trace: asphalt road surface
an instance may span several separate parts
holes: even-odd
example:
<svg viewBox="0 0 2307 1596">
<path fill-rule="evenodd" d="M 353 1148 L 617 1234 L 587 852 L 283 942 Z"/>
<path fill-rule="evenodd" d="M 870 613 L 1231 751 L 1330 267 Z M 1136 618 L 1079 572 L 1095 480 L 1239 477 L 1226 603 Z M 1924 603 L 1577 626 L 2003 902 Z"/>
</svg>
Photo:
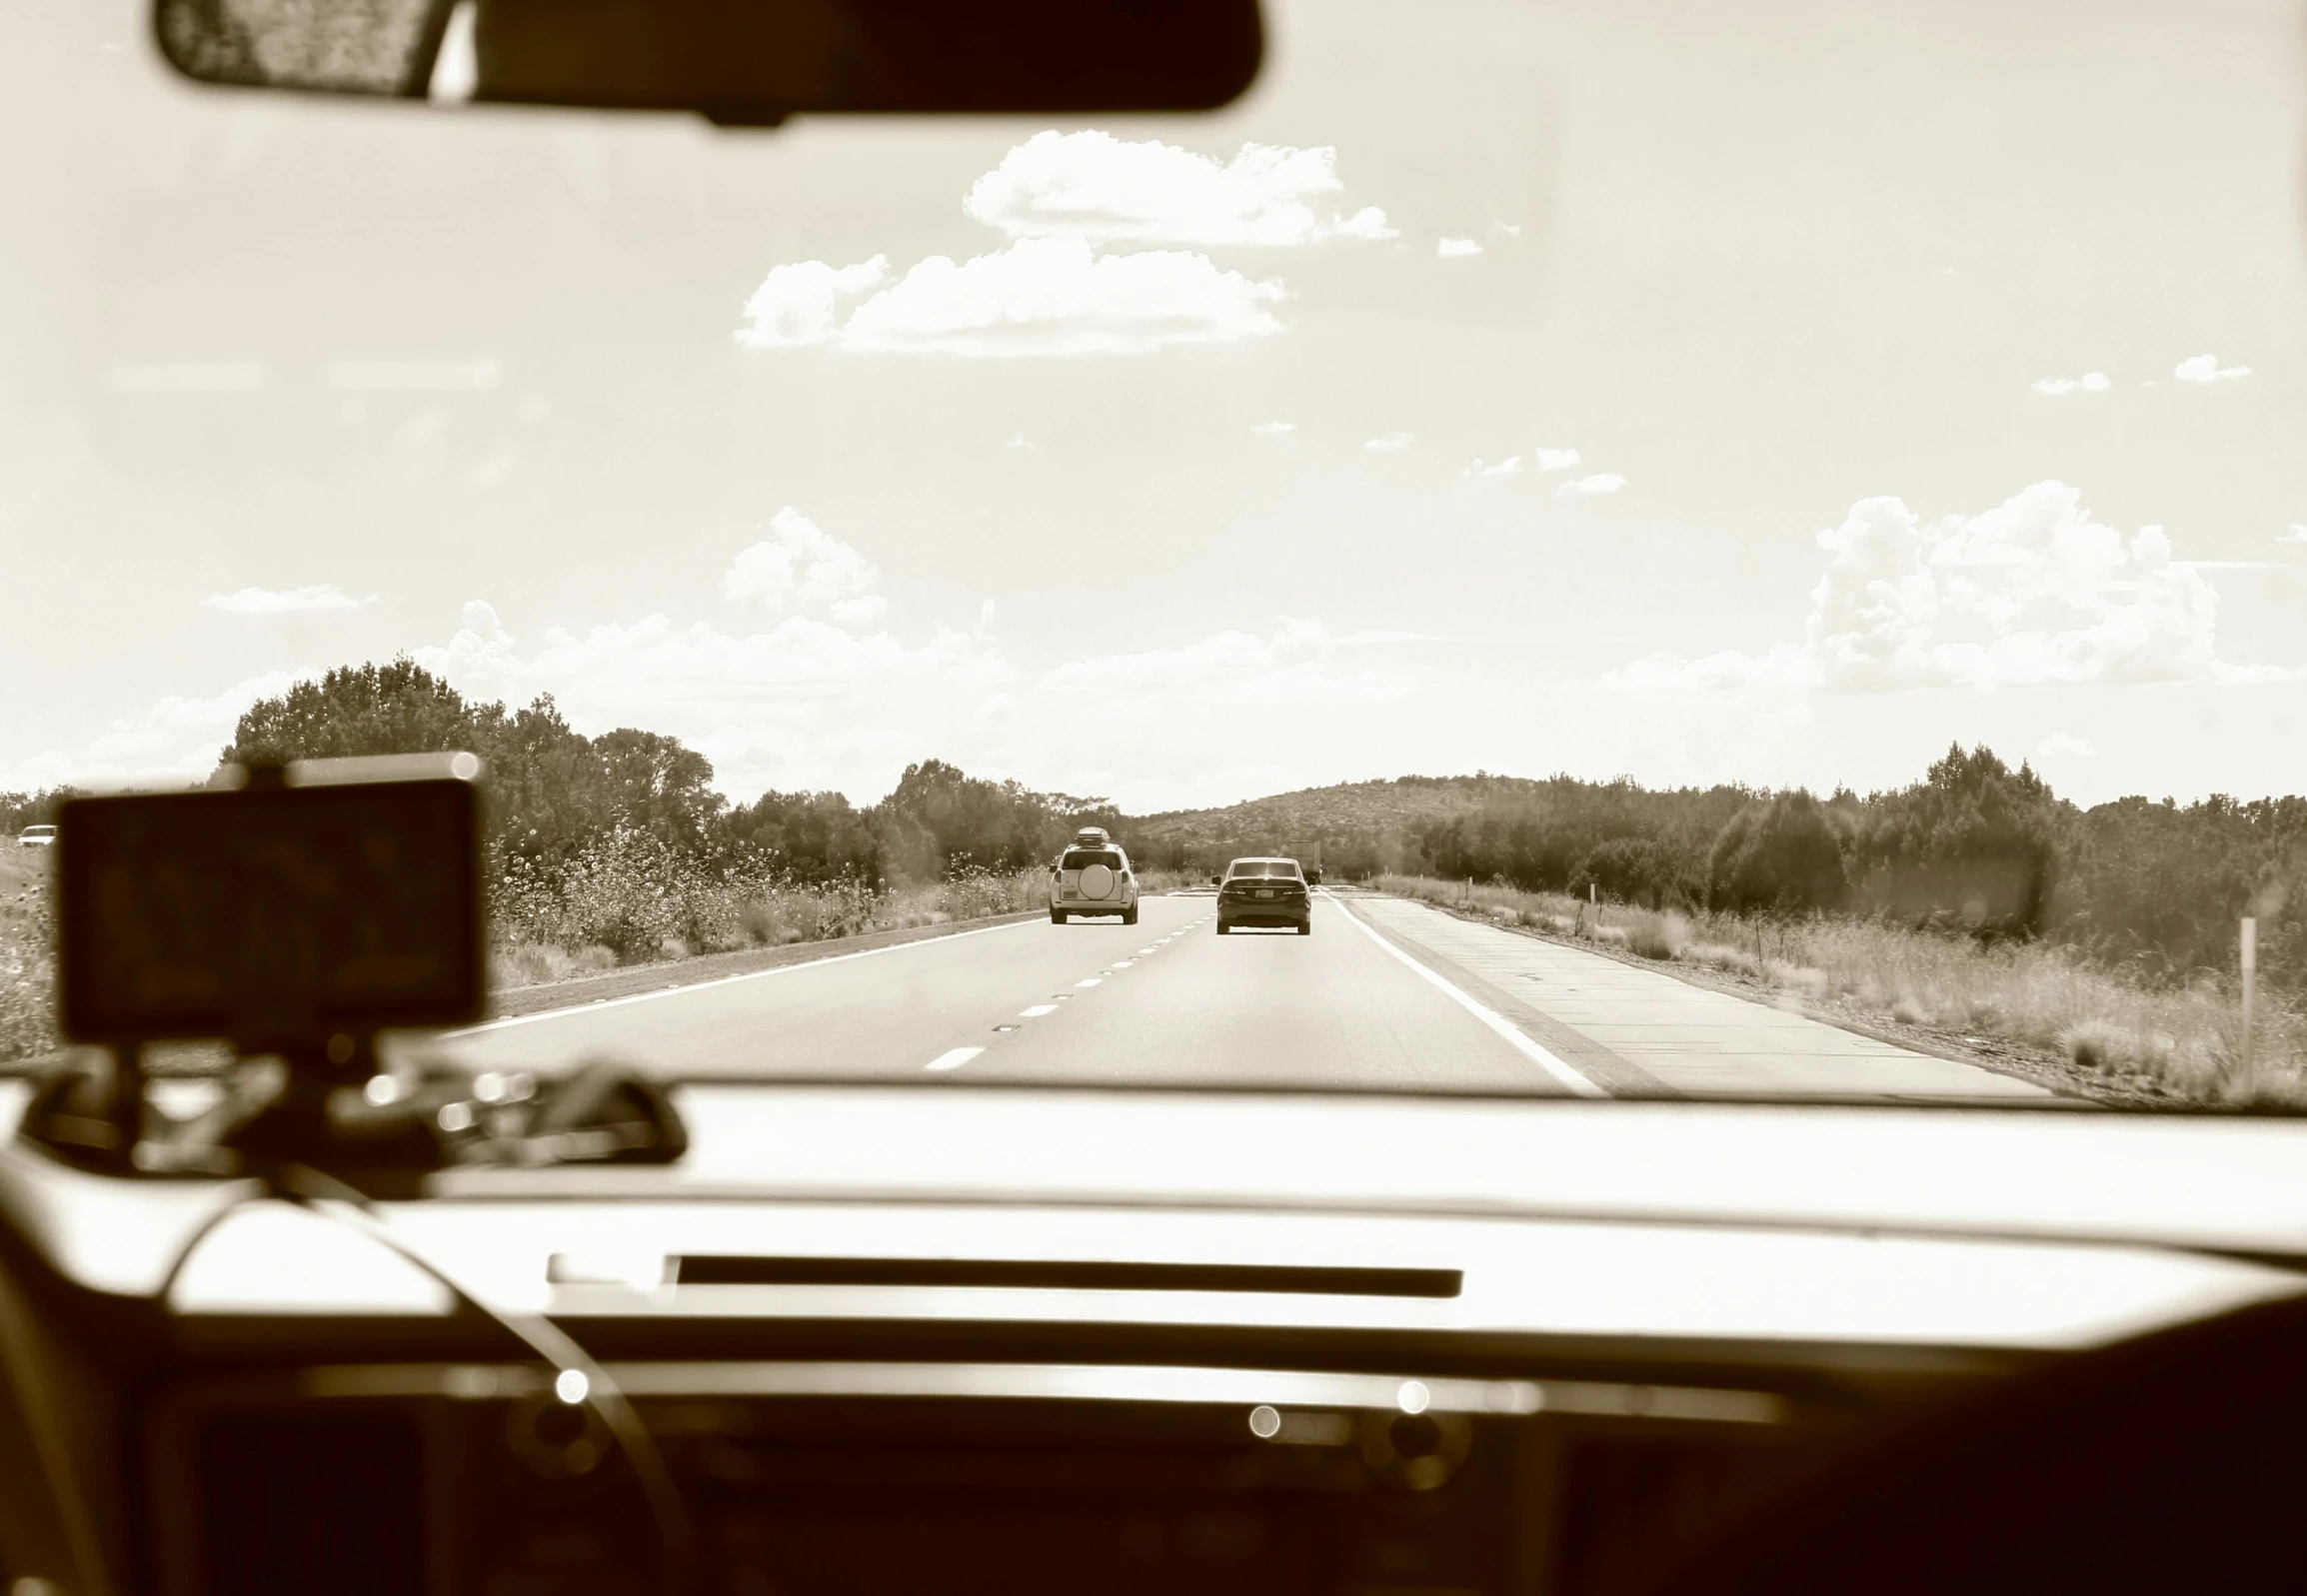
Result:
<svg viewBox="0 0 2307 1596">
<path fill-rule="evenodd" d="M 1209 895 L 1147 897 L 1136 927 L 1115 920 L 1025 921 L 731 977 L 506 1019 L 443 1038 L 443 1048 L 475 1068 L 558 1070 L 587 1058 L 616 1057 L 684 1081 L 763 1076 L 1473 1090 L 1585 1095 L 1736 1094 L 1986 1100 L 2041 1097 L 2039 1088 L 1966 1064 L 1925 1056 L 1611 959 L 1458 919 L 1408 900 L 1317 896 L 1312 934 L 1242 930 L 1217 937 Z"/>
</svg>

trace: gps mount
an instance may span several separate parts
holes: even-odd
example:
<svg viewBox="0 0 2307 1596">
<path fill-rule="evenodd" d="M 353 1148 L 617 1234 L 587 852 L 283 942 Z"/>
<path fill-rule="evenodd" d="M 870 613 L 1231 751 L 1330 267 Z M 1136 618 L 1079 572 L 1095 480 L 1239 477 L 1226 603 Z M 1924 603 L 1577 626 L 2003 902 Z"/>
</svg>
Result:
<svg viewBox="0 0 2307 1596">
<path fill-rule="evenodd" d="M 660 1086 L 617 1063 L 593 1063 L 562 1077 L 468 1070 L 437 1063 L 384 1068 L 377 1047 L 379 1032 L 471 1024 L 485 1013 L 487 936 L 481 863 L 479 758 L 463 753 L 225 768 L 206 790 L 75 798 L 62 805 L 56 851 L 61 1029 L 84 1049 L 39 1085 L 19 1134 L 80 1165 L 122 1174 L 222 1176 L 301 1164 L 379 1196 L 411 1193 L 428 1173 L 454 1164 L 675 1160 L 688 1148 L 685 1127 Z M 161 1041 L 225 1038 L 239 1059 L 214 1105 L 184 1121 L 158 1111 L 147 1092 L 147 1048 Z"/>
</svg>

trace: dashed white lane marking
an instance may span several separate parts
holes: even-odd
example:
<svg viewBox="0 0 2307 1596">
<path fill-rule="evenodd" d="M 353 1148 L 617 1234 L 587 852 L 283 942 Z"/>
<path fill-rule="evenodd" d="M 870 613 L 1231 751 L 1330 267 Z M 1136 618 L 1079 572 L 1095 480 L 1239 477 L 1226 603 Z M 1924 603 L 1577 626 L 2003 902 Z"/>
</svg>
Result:
<svg viewBox="0 0 2307 1596">
<path fill-rule="evenodd" d="M 1125 959 L 1117 962 L 1112 968 L 1114 970 L 1120 970 L 1132 967 L 1135 961 L 1134 959 Z"/>
<path fill-rule="evenodd" d="M 1080 980 L 1075 983 L 1078 988 L 1093 987 L 1101 983 L 1102 977 L 1094 976 Z"/>
<path fill-rule="evenodd" d="M 928 1072 L 944 1072 L 957 1069 L 984 1051 L 983 1046 L 965 1046 L 951 1049 L 929 1062 L 925 1067 Z"/>
<path fill-rule="evenodd" d="M 1054 1003 L 1040 1003 L 1028 1007 L 1020 1011 L 1020 1017 L 1029 1018 L 1040 1017 L 1056 1011 L 1058 1005 Z"/>
<path fill-rule="evenodd" d="M 667 987 L 499 1019 L 438 1033 L 438 1039 L 450 1039 L 579 1014 L 593 1014 L 610 1007 L 698 992 L 735 983 L 772 978 L 821 968 L 827 965 L 918 949 L 967 937 L 1019 929 L 1037 922 L 1029 920 L 963 931 L 847 953 L 842 953 L 762 970 Z"/>
<path fill-rule="evenodd" d="M 1436 972 L 1409 955 L 1346 908 L 1343 902 L 1325 891 L 1321 895 L 1328 898 L 1345 918 L 1393 957 L 1455 1001 L 1514 1048 L 1542 1068 L 1573 1094 L 1598 1097 L 1607 1096 L 1606 1090 L 1528 1036 L 1516 1026 Z"/>
</svg>

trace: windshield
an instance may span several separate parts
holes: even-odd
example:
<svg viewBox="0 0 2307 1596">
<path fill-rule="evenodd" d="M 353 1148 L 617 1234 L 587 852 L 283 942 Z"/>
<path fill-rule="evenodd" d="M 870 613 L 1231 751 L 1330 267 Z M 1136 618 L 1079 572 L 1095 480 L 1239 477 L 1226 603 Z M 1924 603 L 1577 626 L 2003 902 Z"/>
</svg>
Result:
<svg viewBox="0 0 2307 1596">
<path fill-rule="evenodd" d="M 29 844 L 72 789 L 204 783 L 222 762 L 468 748 L 485 758 L 493 1029 L 404 1042 L 486 1067 L 551 1070 L 610 1053 L 673 1076 L 1320 1089 L 2284 1108 L 2307 1101 L 2307 369 L 2299 9 L 2269 0 L 2127 7 L 1278 0 L 1264 76 L 1242 102 L 1205 118 L 801 120 L 780 130 L 717 130 L 698 119 L 369 103 L 195 89 L 157 59 L 143 5 L 20 7 L 0 67 L 8 236 L 0 248 L 0 538 L 7 540 L 0 821 Z M 26 1071 L 57 1055 L 48 877 L 70 837 L 0 857 L 0 1064 Z M 1122 853 L 1067 848 L 1095 824 L 1136 864 L 1086 907 L 1048 874 Z M 1297 873 L 1309 884 L 1237 919 L 1215 877 Z"/>
</svg>

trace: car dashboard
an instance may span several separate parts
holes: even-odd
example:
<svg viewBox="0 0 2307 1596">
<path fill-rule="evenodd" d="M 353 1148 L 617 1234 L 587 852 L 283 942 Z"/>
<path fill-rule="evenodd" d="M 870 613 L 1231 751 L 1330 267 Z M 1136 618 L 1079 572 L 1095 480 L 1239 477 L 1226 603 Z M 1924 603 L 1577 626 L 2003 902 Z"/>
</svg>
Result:
<svg viewBox="0 0 2307 1596">
<path fill-rule="evenodd" d="M 2243 1255 L 2307 1231 L 2286 1177 L 2299 1132 L 2277 1124 L 2130 1126 L 2109 1116 L 1257 1095 L 697 1085 L 683 1093 L 697 1141 L 673 1169 L 458 1170 L 376 1215 L 398 1244 L 239 1183 L 109 1181 L 20 1144 L 0 1154 L 10 1271 L 38 1333 L 14 1337 L 10 1373 L 24 1415 L 29 1375 L 45 1390 L 112 1589 L 200 1596 L 305 1588 L 384 1592 L 1005 1590 L 1598 1593 L 1640 1590 L 1721 1527 L 1865 1441 L 2047 1359 L 2298 1289 L 2293 1271 Z M 645 1457 L 619 1441 L 598 1389 L 579 1397 L 508 1328 L 543 1319 L 571 1335 L 647 1434 Z M 2121 1170 L 2194 1180 L 2196 1224 L 2247 1211 L 2258 1235 L 2184 1236 L 2111 1193 Z M 0 1450 L 20 1470 L 42 1453 L 31 1421 Z"/>
</svg>

